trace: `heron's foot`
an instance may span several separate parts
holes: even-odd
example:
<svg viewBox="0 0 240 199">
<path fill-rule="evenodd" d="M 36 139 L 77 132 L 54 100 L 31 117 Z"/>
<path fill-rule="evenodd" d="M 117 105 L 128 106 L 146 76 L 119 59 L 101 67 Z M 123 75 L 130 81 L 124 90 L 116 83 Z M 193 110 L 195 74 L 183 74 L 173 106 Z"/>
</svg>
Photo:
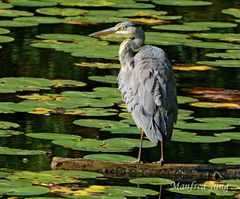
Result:
<svg viewBox="0 0 240 199">
<path fill-rule="evenodd" d="M 162 167 L 164 164 L 164 159 L 161 158 L 159 161 L 153 163 L 160 164 Z"/>
<path fill-rule="evenodd" d="M 132 161 L 130 162 L 135 163 L 143 164 L 143 161 L 136 159 L 138 160 Z"/>
</svg>

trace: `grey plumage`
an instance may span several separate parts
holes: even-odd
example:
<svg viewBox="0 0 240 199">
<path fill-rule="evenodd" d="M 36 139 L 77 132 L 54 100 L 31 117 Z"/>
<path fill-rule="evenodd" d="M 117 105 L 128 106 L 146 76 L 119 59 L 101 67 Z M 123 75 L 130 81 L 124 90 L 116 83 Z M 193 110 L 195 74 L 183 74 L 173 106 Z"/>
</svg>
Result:
<svg viewBox="0 0 240 199">
<path fill-rule="evenodd" d="M 145 36 L 141 27 L 131 22 L 122 22 L 112 28 L 92 34 L 91 36 L 100 36 L 103 32 L 104 34 L 111 33 L 129 35 L 132 37 L 123 41 L 120 46 L 119 53 L 119 59 L 121 64 L 121 68 L 118 76 L 119 86 L 123 99 L 126 104 L 128 111 L 131 112 L 133 118 L 138 128 L 142 129 L 145 133 L 148 139 L 153 142 L 167 143 L 170 139 L 172 134 L 173 125 L 177 119 L 177 107 L 176 88 L 171 65 L 165 52 L 160 48 L 148 45 L 144 45 Z"/>
</svg>

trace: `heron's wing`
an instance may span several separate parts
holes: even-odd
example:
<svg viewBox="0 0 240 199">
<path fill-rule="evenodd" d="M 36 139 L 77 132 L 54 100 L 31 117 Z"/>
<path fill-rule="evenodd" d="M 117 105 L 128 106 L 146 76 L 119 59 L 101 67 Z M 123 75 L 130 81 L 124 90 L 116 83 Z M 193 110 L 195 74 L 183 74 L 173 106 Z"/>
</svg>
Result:
<svg viewBox="0 0 240 199">
<path fill-rule="evenodd" d="M 134 61 L 134 68 L 132 72 L 131 86 L 135 97 L 138 111 L 136 110 L 137 114 L 142 114 L 142 116 L 135 116 L 134 120 L 141 120 L 142 127 L 150 140 L 154 141 L 158 140 L 162 140 L 162 136 L 167 140 L 171 137 L 173 125 L 177 118 L 177 111 L 176 88 L 172 70 L 171 65 L 166 55 L 162 49 L 152 46 L 147 45 L 142 48 L 135 56 Z"/>
</svg>

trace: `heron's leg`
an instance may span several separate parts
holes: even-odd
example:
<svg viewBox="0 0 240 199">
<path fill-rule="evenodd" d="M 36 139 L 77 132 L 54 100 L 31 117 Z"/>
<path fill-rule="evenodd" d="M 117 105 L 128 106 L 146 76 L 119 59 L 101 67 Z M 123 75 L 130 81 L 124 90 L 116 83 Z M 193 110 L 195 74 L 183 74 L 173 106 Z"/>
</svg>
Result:
<svg viewBox="0 0 240 199">
<path fill-rule="evenodd" d="M 140 141 L 139 149 L 137 162 L 140 162 L 141 158 L 141 152 L 143 140 L 144 132 L 142 128 L 141 132 Z"/>
<path fill-rule="evenodd" d="M 164 144 L 162 140 L 160 144 L 161 150 L 161 157 L 159 161 L 160 164 L 162 165 L 164 161 Z"/>
</svg>

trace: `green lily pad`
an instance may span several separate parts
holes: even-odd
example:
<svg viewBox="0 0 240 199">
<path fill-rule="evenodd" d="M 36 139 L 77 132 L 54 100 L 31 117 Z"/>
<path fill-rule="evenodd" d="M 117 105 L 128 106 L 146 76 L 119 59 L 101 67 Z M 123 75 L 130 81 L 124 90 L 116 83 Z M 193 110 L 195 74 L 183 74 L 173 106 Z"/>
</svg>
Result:
<svg viewBox="0 0 240 199">
<path fill-rule="evenodd" d="M 117 89 L 119 88 L 107 87 L 98 87 L 94 88 L 95 93 L 98 97 L 107 98 L 117 98 L 121 99 L 121 95 L 119 90 Z"/>
<path fill-rule="evenodd" d="M 169 179 L 164 178 L 150 177 L 152 178 L 148 177 L 150 178 L 145 177 L 147 178 L 135 178 L 130 180 L 130 183 L 137 184 L 143 184 L 158 185 L 169 185 L 174 183 L 174 181 Z"/>
<path fill-rule="evenodd" d="M 4 43 L 13 41 L 15 39 L 13 38 L 8 36 L 4 36 L 0 35 L 0 43 Z"/>
<path fill-rule="evenodd" d="M 216 143 L 230 141 L 230 139 L 229 138 L 221 137 L 209 136 L 191 135 L 191 133 L 188 133 L 189 134 L 187 135 L 186 135 L 187 133 L 184 134 L 184 135 L 176 137 L 174 137 L 173 136 L 172 141 L 182 142 L 197 143 Z"/>
<path fill-rule="evenodd" d="M 213 108 L 217 109 L 215 108 L 226 109 L 240 109 L 240 105 L 238 103 L 230 102 L 194 102 L 190 104 L 191 106 L 205 108 Z"/>
<path fill-rule="evenodd" d="M 139 139 L 125 138 L 111 138 L 106 140 L 105 139 L 105 143 L 108 145 L 112 146 L 127 147 L 131 148 L 138 147 L 139 147 L 139 143 L 140 143 Z M 158 144 L 154 143 L 153 143 L 147 140 L 143 140 L 142 148 L 147 148 L 154 147 Z"/>
<path fill-rule="evenodd" d="M 224 53 L 208 53 L 204 56 L 217 58 L 228 59 L 240 59 L 240 50 L 228 50 Z"/>
<path fill-rule="evenodd" d="M 240 118 L 226 117 L 208 117 L 204 118 L 195 118 L 196 122 L 197 121 L 208 123 L 213 123 L 215 125 L 217 123 L 219 123 L 227 125 L 239 125 L 240 123 Z"/>
<path fill-rule="evenodd" d="M 214 123 L 214 126 L 213 123 L 179 123 L 175 125 L 176 128 L 192 130 L 201 130 L 205 131 L 212 130 L 225 130 L 234 129 L 235 127 L 228 125 L 230 124 Z"/>
<path fill-rule="evenodd" d="M 1 2 L 0 3 L 0 9 L 8 9 L 13 7 L 12 4 Z"/>
<path fill-rule="evenodd" d="M 164 0 L 152 0 L 154 3 L 163 5 L 174 6 L 207 6 L 212 4 L 212 3 L 207 1 L 193 0 L 170 0 L 172 1 Z"/>
<path fill-rule="evenodd" d="M 0 154 L 3 155 L 43 155 L 47 152 L 44 151 L 38 150 L 26 150 L 13 148 L 5 147 L 0 147 Z"/>
<path fill-rule="evenodd" d="M 129 123 L 125 120 L 126 121 L 119 121 L 124 124 L 122 125 L 124 126 L 113 126 L 109 128 L 110 127 L 104 128 L 99 129 L 102 131 L 107 131 L 113 134 L 140 134 L 140 130 L 136 127 L 132 126 L 125 126 L 124 123 L 129 124 L 131 124 L 131 120 Z"/>
<path fill-rule="evenodd" d="M 120 162 L 127 162 L 136 161 L 137 159 L 133 157 L 124 155 L 110 154 L 91 154 L 89 155 L 84 156 L 85 159 L 102 160 L 101 161 Z"/>
<path fill-rule="evenodd" d="M 30 0 L 12 0 L 11 3 L 11 4 L 15 6 L 30 7 L 45 7 L 57 5 L 58 4 L 54 1 L 40 0 L 42 1 Z"/>
<path fill-rule="evenodd" d="M 0 130 L 0 137 L 9 137 L 23 134 L 23 132 L 11 130 Z"/>
<path fill-rule="evenodd" d="M 120 68 L 120 64 L 112 63 L 95 62 L 94 62 L 82 62 L 78 63 L 75 63 L 76 66 L 83 67 L 93 68 L 104 69 L 115 68 L 119 69 Z"/>
<path fill-rule="evenodd" d="M 201 64 L 212 66 L 223 67 L 230 67 L 239 68 L 240 66 L 240 60 L 216 60 L 214 61 L 199 61 L 196 63 Z"/>
<path fill-rule="evenodd" d="M 10 31 L 8 29 L 0 28 L 0 34 L 8 34 Z"/>
<path fill-rule="evenodd" d="M 41 24 L 55 24 L 62 23 L 66 20 L 60 18 L 54 17 L 37 16 L 31 16 L 33 17 L 22 17 L 14 18 L 14 21 L 21 22 L 27 22 Z"/>
<path fill-rule="evenodd" d="M 177 96 L 178 105 L 179 104 L 184 104 L 192 102 L 195 102 L 199 100 L 196 99 L 191 97 L 183 96 Z"/>
<path fill-rule="evenodd" d="M 197 48 L 202 48 L 219 49 L 240 49 L 240 45 L 231 43 L 217 42 L 204 42 L 200 40 L 189 40 L 184 43 L 185 47 L 186 46 Z M 203 64 L 204 66 L 204 62 L 196 62 L 199 64 Z"/>
<path fill-rule="evenodd" d="M 3 9 L 5 10 L 1 10 L 0 13 L 0 17 L 13 17 L 28 16 L 33 16 L 34 14 L 30 12 L 26 11 L 18 10 L 11 10 Z"/>
<path fill-rule="evenodd" d="M 193 119 L 193 116 L 190 115 L 193 114 L 193 111 L 182 109 L 178 109 L 178 120 L 186 120 Z"/>
<path fill-rule="evenodd" d="M 124 124 L 117 121 L 106 120 L 94 119 L 78 119 L 73 122 L 73 124 L 85 127 L 100 128 L 110 128 L 114 126 L 123 126 L 125 125 Z M 126 127 L 128 125 L 126 124 L 125 124 Z"/>
<path fill-rule="evenodd" d="M 0 121 L 0 129 L 5 129 L 18 128 L 20 125 L 16 123 L 8 122 L 4 121 Z"/>
<path fill-rule="evenodd" d="M 67 139 L 76 139 L 80 140 L 81 138 L 81 136 L 69 134 L 55 133 L 27 133 L 29 134 L 24 134 L 27 136 L 32 138 L 43 139 L 49 140 L 60 139 L 66 140 Z"/>
<path fill-rule="evenodd" d="M 76 108 L 74 109 L 69 109 L 65 110 L 64 114 L 69 115 L 73 115 L 90 116 L 111 116 L 119 114 L 117 113 L 119 112 L 115 109 L 98 108 Z"/>
<path fill-rule="evenodd" d="M 223 133 L 213 134 L 218 137 L 222 137 L 227 138 L 233 140 L 240 140 L 240 132 L 225 132 L 227 133 Z"/>
<path fill-rule="evenodd" d="M 52 81 L 54 85 L 54 87 L 82 87 L 86 85 L 87 84 L 81 81 L 70 80 L 58 79 L 54 79 L 56 80 L 52 80 Z"/>
<path fill-rule="evenodd" d="M 75 150 L 83 151 L 102 152 L 128 152 L 132 150 L 133 148 L 134 147 L 125 146 L 125 147 L 117 145 L 118 146 L 114 145 L 105 144 L 107 143 L 103 140 L 89 139 L 81 139 L 80 141 L 78 140 L 53 140 L 52 143 L 67 148 Z"/>
<path fill-rule="evenodd" d="M 28 27 L 37 26 L 38 24 L 39 23 L 28 21 L 21 21 L 5 20 L 0 20 L 0 27 Z"/>
<path fill-rule="evenodd" d="M 46 8 L 40 8 L 36 10 L 36 12 L 41 14 L 55 16 L 76 16 L 81 15 L 86 13 L 88 11 L 84 10 L 75 8 L 63 8 L 53 7 L 50 7 Z"/>
<path fill-rule="evenodd" d="M 219 164 L 234 165 L 240 165 L 240 157 L 221 157 L 223 158 L 218 158 L 210 159 L 209 162 L 215 164 Z"/>
<path fill-rule="evenodd" d="M 87 78 L 91 79 L 89 80 L 96 81 L 104 83 L 109 83 L 113 84 L 117 83 L 117 76 L 107 75 L 103 76 L 91 76 Z"/>
<path fill-rule="evenodd" d="M 235 41 L 239 42 L 240 41 L 240 37 L 239 34 L 233 33 L 196 33 L 192 35 L 195 37 L 207 39 L 217 39 L 225 41 L 233 42 Z"/>
<path fill-rule="evenodd" d="M 140 188 L 136 187 L 117 186 L 110 186 L 105 192 L 110 194 L 115 197 L 117 196 L 121 196 L 138 197 L 143 197 L 149 195 L 156 195 L 160 194 L 158 192 L 153 190 Z"/>
<path fill-rule="evenodd" d="M 222 10 L 222 13 L 231 15 L 237 18 L 240 18 L 240 9 L 234 8 L 230 8 Z"/>
</svg>

